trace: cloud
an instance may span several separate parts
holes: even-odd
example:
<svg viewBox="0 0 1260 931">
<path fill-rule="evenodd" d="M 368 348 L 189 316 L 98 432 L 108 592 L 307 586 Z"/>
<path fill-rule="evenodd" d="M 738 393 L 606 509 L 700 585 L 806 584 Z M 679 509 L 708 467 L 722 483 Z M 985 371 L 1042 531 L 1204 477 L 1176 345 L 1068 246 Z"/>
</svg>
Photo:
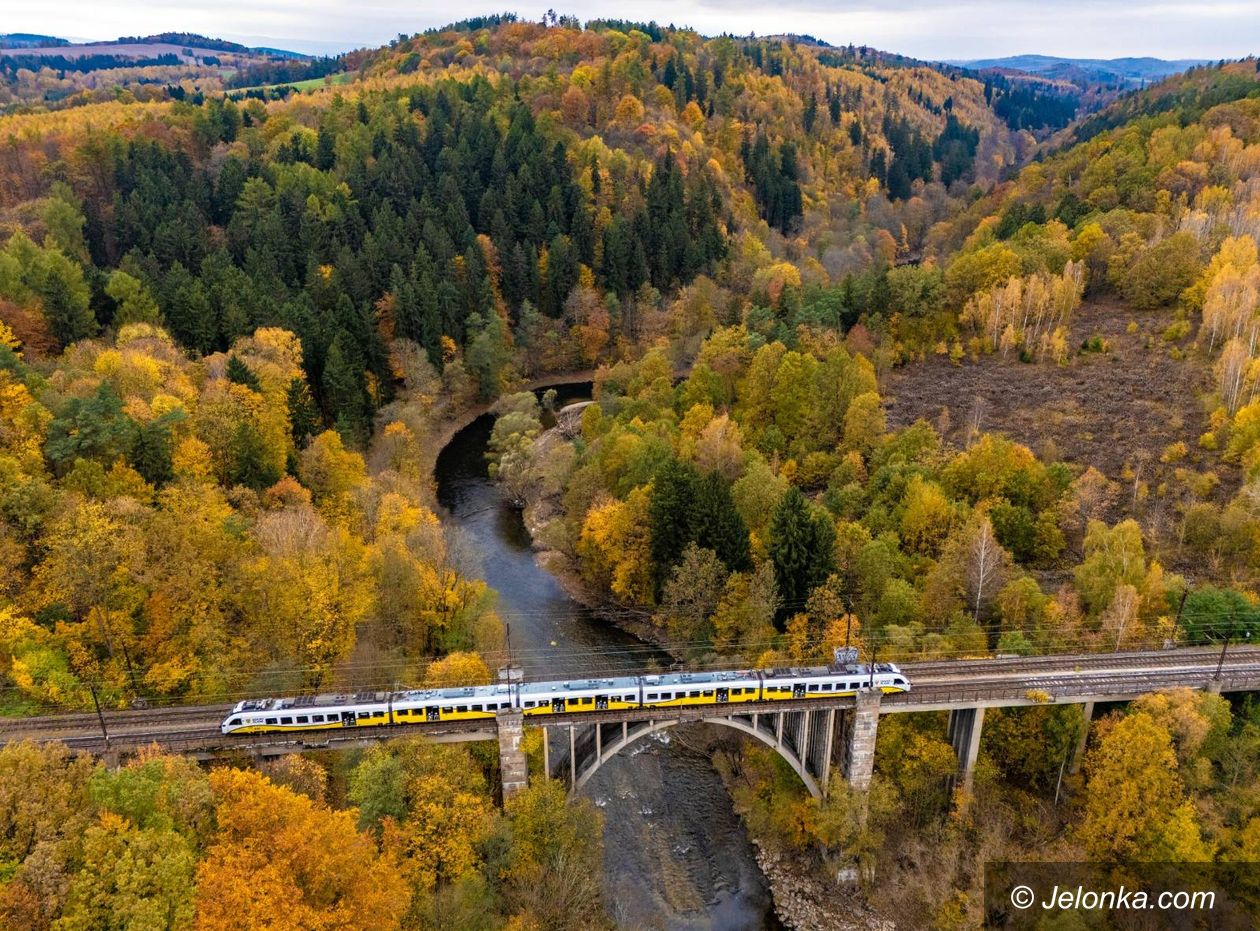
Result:
<svg viewBox="0 0 1260 931">
<path fill-rule="evenodd" d="M 525 18 L 538 18 L 549 7 L 587 19 L 603 16 L 689 25 L 705 33 L 806 33 L 837 44 L 863 44 L 933 60 L 1039 53 L 1078 57 L 1156 56 L 1170 58 L 1235 58 L 1260 50 L 1260 20 L 1253 0 L 1205 0 L 1198 2 L 1123 0 L 788 0 L 772 5 L 756 0 L 644 0 L 618 6 L 603 0 L 533 0 L 514 6 Z M 400 33 L 409 34 L 481 11 L 430 0 L 372 0 L 352 4 L 342 0 L 193 0 L 159 7 L 140 0 L 60 0 L 55 4 L 26 4 L 5 12 L 5 30 L 61 34 L 66 32 L 103 38 L 168 31 L 193 31 L 215 36 L 321 52 L 382 44 Z M 490 3 L 485 11 L 507 5 Z"/>
</svg>

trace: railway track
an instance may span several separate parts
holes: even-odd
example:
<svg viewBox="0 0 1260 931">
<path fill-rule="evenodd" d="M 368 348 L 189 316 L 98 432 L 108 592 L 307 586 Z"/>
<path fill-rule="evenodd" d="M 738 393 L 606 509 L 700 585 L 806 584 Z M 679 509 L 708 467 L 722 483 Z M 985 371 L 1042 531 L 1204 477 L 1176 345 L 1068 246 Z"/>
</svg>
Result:
<svg viewBox="0 0 1260 931">
<path fill-rule="evenodd" d="M 129 728 L 151 726 L 156 723 L 201 718 L 215 718 L 221 720 L 233 706 L 229 704 L 208 705 L 176 705 L 142 709 L 103 712 L 103 717 L 108 727 Z M 80 729 L 88 724 L 99 730 L 100 720 L 95 712 L 82 712 L 73 714 L 42 715 L 24 718 L 0 718 L 0 733 L 28 731 L 59 731 Z"/>
<path fill-rule="evenodd" d="M 885 698 L 890 710 L 914 710 L 967 702 L 1021 704 L 1042 700 L 1040 692 L 1053 701 L 1086 700 L 1081 696 L 1124 697 L 1176 686 L 1205 687 L 1221 665 L 1222 687 L 1260 690 L 1260 647 L 1237 647 L 1223 656 L 1214 648 L 1055 656 L 987 658 L 902 664 L 913 684 L 912 692 Z M 59 741 L 70 747 L 93 751 L 158 742 L 172 750 L 283 745 L 287 742 L 347 744 L 358 738 L 337 732 L 307 733 L 298 741 L 291 735 L 258 735 L 260 739 L 223 738 L 218 725 L 233 707 L 229 703 L 195 706 L 170 706 L 103 713 L 108 742 L 104 739 L 99 716 L 90 712 L 0 720 L 0 743 L 19 740 Z M 414 732 L 446 733 L 449 728 L 428 728 L 418 724 Z M 787 710 L 782 702 L 766 702 L 765 710 Z"/>
<path fill-rule="evenodd" d="M 1029 671 L 1046 668 L 1069 668 L 1082 670 L 1104 668 L 1147 668 L 1212 664 L 1213 670 L 1221 654 L 1220 648 L 1184 648 L 1175 650 L 1147 651 L 1132 651 L 1061 656 L 999 657 L 902 663 L 901 668 L 915 680 L 923 678 L 939 678 L 942 674 L 956 678 L 976 672 L 985 673 L 1008 670 Z M 1260 647 L 1237 646 L 1225 652 L 1225 665 L 1230 666 L 1242 662 L 1260 660 Z"/>
</svg>

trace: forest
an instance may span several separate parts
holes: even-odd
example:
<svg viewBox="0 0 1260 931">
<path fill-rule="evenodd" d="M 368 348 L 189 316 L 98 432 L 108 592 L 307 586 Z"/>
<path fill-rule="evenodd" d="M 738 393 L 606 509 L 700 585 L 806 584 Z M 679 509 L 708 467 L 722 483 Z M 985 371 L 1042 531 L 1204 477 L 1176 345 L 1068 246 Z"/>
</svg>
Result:
<svg viewBox="0 0 1260 931">
<path fill-rule="evenodd" d="M 586 599 L 688 663 L 766 666 L 824 661 L 842 644 L 887 661 L 1154 648 L 1260 637 L 1260 72 L 1255 58 L 1198 69 L 1132 93 L 1073 124 L 1067 97 L 862 47 L 834 48 L 801 38 L 710 37 L 653 23 L 475 19 L 346 57 L 352 81 L 235 101 L 218 85 L 153 74 L 179 93 L 108 92 L 0 117 L 0 711 L 13 715 L 382 685 L 487 683 L 505 645 L 494 596 L 443 525 L 430 474 L 439 445 L 461 415 L 492 405 L 491 472 Z M 345 759 L 330 754 L 208 769 L 155 751 L 113 769 L 60 748 L 13 744 L 0 751 L 0 915 L 15 928 L 237 928 L 277 897 L 302 904 L 276 928 L 585 928 L 601 926 L 599 811 L 543 780 L 499 810 L 492 753 L 403 741 Z M 897 715 L 881 726 L 876 783 L 860 800 L 839 781 L 819 804 L 775 755 L 735 743 L 714 752 L 749 834 L 814 873 L 861 863 L 869 897 L 901 889 L 896 919 L 908 927 L 971 928 L 980 910 L 979 863 L 1036 850 L 1052 859 L 1253 861 L 1260 857 L 1260 709 L 1189 691 L 1148 697 L 1093 723 L 1082 774 L 1060 775 L 1084 723 L 1075 709 L 1047 705 L 992 714 L 971 801 L 947 788 L 955 764 L 941 715 Z M 1092 462 L 1042 437 L 1017 437 L 939 386 L 950 371 L 998 375 L 1030 397 L 1085 369 L 1102 408 L 1114 369 L 1135 363 L 1196 386 L 1167 417 L 1170 442 Z M 559 436 L 526 381 L 591 371 L 595 395 L 572 435 Z M 929 416 L 900 420 L 906 383 L 940 400 Z M 290 66 L 269 63 L 254 76 L 288 82 Z M 255 889 L 231 881 L 242 868 L 262 877 Z"/>
</svg>

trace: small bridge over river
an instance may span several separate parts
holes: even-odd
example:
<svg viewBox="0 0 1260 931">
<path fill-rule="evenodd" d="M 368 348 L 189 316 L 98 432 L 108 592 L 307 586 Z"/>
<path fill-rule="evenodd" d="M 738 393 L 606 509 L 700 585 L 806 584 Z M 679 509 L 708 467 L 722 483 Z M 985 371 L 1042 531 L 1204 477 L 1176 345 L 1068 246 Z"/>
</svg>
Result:
<svg viewBox="0 0 1260 931">
<path fill-rule="evenodd" d="M 965 660 L 903 664 L 913 686 L 909 693 L 885 695 L 869 689 L 850 697 L 566 714 L 523 719 L 519 711 L 501 711 L 496 720 L 422 723 L 357 729 L 224 736 L 218 728 L 230 705 L 184 706 L 91 714 L 76 714 L 0 720 L 0 743 L 20 740 L 55 741 L 114 760 L 151 745 L 205 759 L 235 755 L 263 757 L 315 750 L 350 748 L 413 734 L 438 742 L 498 740 L 505 796 L 525 786 L 528 768 L 521 744 L 525 725 L 543 728 L 543 769 L 549 777 L 563 779 L 578 792 L 603 765 L 634 744 L 682 724 L 705 723 L 737 730 L 777 750 L 817 798 L 825 794 L 837 765 L 854 787 L 864 791 L 872 776 L 879 717 L 885 714 L 941 711 L 949 713 L 948 735 L 959 760 L 958 784 L 969 789 L 987 708 L 1052 704 L 1083 704 L 1087 724 L 1097 703 L 1128 701 L 1151 692 L 1184 687 L 1221 693 L 1260 692 L 1260 647 L 1239 647 L 1232 650 L 1197 648 L 1136 652 Z M 1072 764 L 1075 769 L 1086 739 L 1083 732 Z"/>
</svg>

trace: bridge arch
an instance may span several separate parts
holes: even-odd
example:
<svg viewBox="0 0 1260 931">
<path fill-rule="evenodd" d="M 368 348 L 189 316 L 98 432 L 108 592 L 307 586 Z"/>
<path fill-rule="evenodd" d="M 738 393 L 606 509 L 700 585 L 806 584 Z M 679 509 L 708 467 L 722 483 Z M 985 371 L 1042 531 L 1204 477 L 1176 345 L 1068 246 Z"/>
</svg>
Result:
<svg viewBox="0 0 1260 931">
<path fill-rule="evenodd" d="M 818 779 L 810 772 L 806 763 L 782 738 L 782 732 L 772 733 L 756 726 L 755 718 L 747 720 L 737 717 L 705 717 L 697 721 L 667 720 L 649 721 L 639 727 L 619 732 L 615 740 L 600 746 L 579 769 L 571 793 L 578 793 L 602 766 L 627 748 L 647 737 L 659 733 L 683 723 L 703 723 L 728 727 L 755 738 L 778 753 L 801 779 L 807 789 L 814 798 L 821 799 L 825 793 Z"/>
</svg>

